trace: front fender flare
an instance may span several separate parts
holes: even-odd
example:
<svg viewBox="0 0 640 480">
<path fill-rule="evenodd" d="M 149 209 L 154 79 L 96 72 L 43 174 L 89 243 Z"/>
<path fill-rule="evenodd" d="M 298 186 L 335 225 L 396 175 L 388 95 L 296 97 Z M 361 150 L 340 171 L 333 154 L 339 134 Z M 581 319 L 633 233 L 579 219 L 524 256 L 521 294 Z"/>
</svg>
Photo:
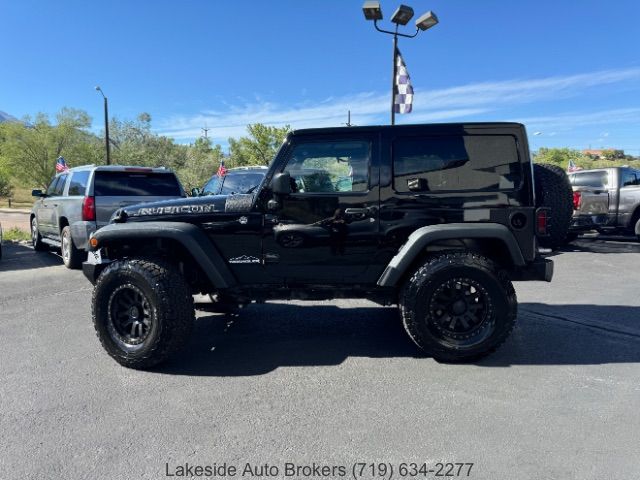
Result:
<svg viewBox="0 0 640 480">
<path fill-rule="evenodd" d="M 479 239 L 484 238 L 497 239 L 503 242 L 515 266 L 525 266 L 525 260 L 514 236 L 505 225 L 494 223 L 454 223 L 441 225 L 433 225 L 420 228 L 413 232 L 399 251 L 392 259 L 376 283 L 380 286 L 387 287 L 394 287 L 419 254 L 430 244 L 436 241 L 463 238 Z"/>
<path fill-rule="evenodd" d="M 195 225 L 183 222 L 137 222 L 108 224 L 97 231 L 91 236 L 98 241 L 97 248 L 91 248 L 95 250 L 116 243 L 123 243 L 128 240 L 151 239 L 170 239 L 179 242 L 199 265 L 207 276 L 214 287 L 221 289 L 228 288 L 236 284 L 235 278 L 222 258 L 218 250 L 205 233 Z"/>
</svg>

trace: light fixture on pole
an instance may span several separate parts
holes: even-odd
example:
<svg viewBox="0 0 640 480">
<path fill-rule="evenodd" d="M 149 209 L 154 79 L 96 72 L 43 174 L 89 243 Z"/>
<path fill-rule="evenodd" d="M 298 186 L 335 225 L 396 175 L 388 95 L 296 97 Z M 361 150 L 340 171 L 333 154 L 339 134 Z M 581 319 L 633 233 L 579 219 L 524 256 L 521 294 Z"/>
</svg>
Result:
<svg viewBox="0 0 640 480">
<path fill-rule="evenodd" d="M 400 5 L 392 15 L 391 22 L 395 24 L 395 29 L 392 31 L 382 29 L 378 27 L 378 21 L 383 18 L 380 2 L 375 0 L 366 0 L 362 8 L 366 20 L 374 22 L 375 29 L 380 32 L 393 35 L 393 60 L 392 81 L 391 104 L 391 124 L 395 125 L 395 118 L 394 99 L 397 68 L 397 41 L 398 37 L 413 38 L 417 36 L 420 31 L 424 31 L 432 27 L 438 23 L 438 18 L 433 12 L 429 11 L 419 17 L 415 22 L 416 30 L 414 34 L 404 34 L 398 32 L 399 26 L 404 26 L 414 17 L 414 11 L 410 6 Z"/>
<path fill-rule="evenodd" d="M 110 143 L 109 134 L 108 111 L 108 100 L 100 86 L 96 86 L 95 89 L 97 91 L 103 96 L 104 102 L 104 110 L 105 132 L 106 159 L 106 164 L 110 166 Z"/>
</svg>

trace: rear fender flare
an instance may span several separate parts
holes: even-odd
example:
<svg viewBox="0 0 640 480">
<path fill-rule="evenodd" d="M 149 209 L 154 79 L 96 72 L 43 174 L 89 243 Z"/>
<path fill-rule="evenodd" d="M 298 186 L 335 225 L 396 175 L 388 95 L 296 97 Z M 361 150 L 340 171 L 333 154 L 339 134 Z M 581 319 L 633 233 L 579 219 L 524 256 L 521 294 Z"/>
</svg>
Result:
<svg viewBox="0 0 640 480">
<path fill-rule="evenodd" d="M 505 246 L 514 265 L 520 267 L 525 265 L 525 260 L 514 236 L 506 226 L 495 223 L 452 223 L 454 224 L 433 225 L 420 228 L 413 232 L 399 251 L 392 259 L 376 283 L 380 286 L 387 287 L 396 286 L 398 282 L 410 267 L 415 259 L 423 252 L 428 245 L 440 240 L 449 240 L 458 238 L 485 239 L 496 239 L 501 241 Z"/>
</svg>

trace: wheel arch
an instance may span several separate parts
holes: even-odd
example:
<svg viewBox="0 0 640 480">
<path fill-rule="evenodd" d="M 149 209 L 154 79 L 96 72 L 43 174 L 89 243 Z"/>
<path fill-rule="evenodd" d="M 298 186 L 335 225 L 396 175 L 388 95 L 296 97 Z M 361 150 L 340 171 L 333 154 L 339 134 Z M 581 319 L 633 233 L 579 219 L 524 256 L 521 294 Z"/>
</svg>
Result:
<svg viewBox="0 0 640 480">
<path fill-rule="evenodd" d="M 169 253 L 174 260 L 186 260 L 191 262 L 193 266 L 199 270 L 215 289 L 224 289 L 236 285 L 236 279 L 225 263 L 217 248 L 200 228 L 192 224 L 180 222 L 145 222 L 133 223 L 111 224 L 101 228 L 92 235 L 98 242 L 96 247 L 90 250 L 103 248 L 107 250 L 110 259 L 112 254 L 129 256 L 133 250 L 136 255 L 151 255 L 160 247 Z"/>
<path fill-rule="evenodd" d="M 495 223 L 461 223 L 459 224 L 435 225 L 423 227 L 413 232 L 397 254 L 391 260 L 378 280 L 377 285 L 385 287 L 393 287 L 397 285 L 412 271 L 412 267 L 435 250 L 460 249 L 458 250 L 469 249 L 469 242 L 480 248 L 471 248 L 471 250 L 483 253 L 498 246 L 503 247 L 491 256 L 507 267 L 521 267 L 526 265 L 524 258 L 515 238 L 506 226 Z M 460 246 L 448 245 L 447 241 L 458 241 Z"/>
</svg>

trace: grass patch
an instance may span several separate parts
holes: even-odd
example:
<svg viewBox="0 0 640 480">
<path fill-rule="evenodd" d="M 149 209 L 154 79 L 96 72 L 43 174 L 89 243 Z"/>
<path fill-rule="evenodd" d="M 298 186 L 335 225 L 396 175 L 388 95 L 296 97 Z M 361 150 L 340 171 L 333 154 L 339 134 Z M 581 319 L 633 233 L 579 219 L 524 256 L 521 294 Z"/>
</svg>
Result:
<svg viewBox="0 0 640 480">
<path fill-rule="evenodd" d="M 15 208 L 30 209 L 32 206 L 35 200 L 31 195 L 32 188 L 15 187 L 13 191 L 12 199 L 11 204 L 11 208 Z M 9 207 L 8 199 L 3 197 L 4 198 L 0 198 L 0 208 L 5 208 Z"/>
<path fill-rule="evenodd" d="M 30 241 L 31 237 L 29 232 L 18 228 L 14 227 L 3 231 L 3 241 L 15 242 L 26 241 Z"/>
</svg>

